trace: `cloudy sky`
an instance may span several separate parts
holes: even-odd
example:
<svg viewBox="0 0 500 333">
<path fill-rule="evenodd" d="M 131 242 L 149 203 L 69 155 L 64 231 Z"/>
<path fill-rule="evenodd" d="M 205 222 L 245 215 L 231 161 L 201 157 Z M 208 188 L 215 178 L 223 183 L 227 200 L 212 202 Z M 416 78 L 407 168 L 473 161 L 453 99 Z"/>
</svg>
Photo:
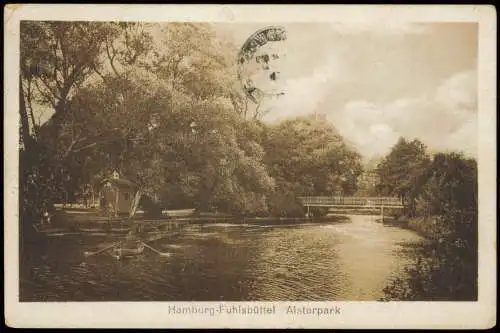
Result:
<svg viewBox="0 0 500 333">
<path fill-rule="evenodd" d="M 360 22 L 356 23 L 303 23 L 279 24 L 287 30 L 286 42 L 266 45 L 260 52 L 280 53 L 280 61 L 273 61 L 274 69 L 280 72 L 279 78 L 273 89 L 286 92 L 284 96 L 272 99 L 266 99 L 260 108 L 268 111 L 265 120 L 270 122 L 315 112 L 325 114 L 343 136 L 357 148 L 359 152 L 367 158 L 386 154 L 400 136 L 420 139 L 433 151 L 459 150 L 470 156 L 476 156 L 477 140 L 477 50 L 478 28 L 476 23 L 423 23 L 417 24 L 384 22 L 377 24 Z M 273 24 L 219 23 L 212 25 L 219 38 L 228 39 L 239 47 L 257 30 Z M 52 112 L 40 107 L 39 117 L 42 122 L 49 118 Z"/>
<path fill-rule="evenodd" d="M 386 154 L 399 137 L 419 138 L 432 150 L 450 150 L 461 151 L 470 156 L 476 156 L 477 132 L 477 94 L 476 81 L 478 29 L 476 23 L 384 24 L 347 23 L 296 24 L 281 24 L 287 31 L 288 39 L 272 48 L 284 54 L 277 66 L 281 74 L 280 79 L 285 95 L 277 99 L 268 99 L 261 106 L 269 111 L 265 120 L 272 122 L 285 118 L 315 112 L 326 114 L 328 120 L 334 123 L 343 136 L 354 144 L 365 157 Z M 232 39 L 238 45 L 242 45 L 251 34 L 267 24 L 218 24 L 216 29 L 220 35 Z"/>
</svg>

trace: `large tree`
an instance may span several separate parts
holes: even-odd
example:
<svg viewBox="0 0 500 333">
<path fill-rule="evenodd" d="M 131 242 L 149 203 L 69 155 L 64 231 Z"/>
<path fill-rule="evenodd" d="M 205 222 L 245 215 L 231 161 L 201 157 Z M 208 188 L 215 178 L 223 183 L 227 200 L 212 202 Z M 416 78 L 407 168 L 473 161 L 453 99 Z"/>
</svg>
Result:
<svg viewBox="0 0 500 333">
<path fill-rule="evenodd" d="M 109 122 L 106 128 L 96 127 L 97 109 L 106 107 L 102 104 L 91 106 L 93 98 L 82 99 L 82 94 L 95 87 L 97 72 L 102 75 L 111 72 L 110 59 L 104 53 L 110 39 L 116 40 L 116 49 L 125 54 L 126 50 L 139 49 L 127 59 L 125 55 L 121 58 L 127 60 L 127 66 L 145 52 L 142 44 L 129 40 L 127 46 L 120 47 L 121 36 L 132 34 L 127 30 L 133 25 L 96 22 L 76 22 L 22 21 L 21 26 L 21 47 L 20 108 L 23 139 L 23 148 L 20 152 L 21 171 L 20 180 L 21 187 L 27 191 L 30 182 L 37 185 L 39 190 L 30 192 L 25 196 L 28 200 L 22 208 L 32 218 L 37 215 L 41 208 L 39 196 L 43 196 L 43 200 L 48 205 L 55 200 L 59 200 L 60 193 L 68 190 L 73 193 L 88 178 L 84 171 L 93 157 L 90 151 L 84 151 L 111 139 L 116 140 L 119 136 L 113 123 Z M 34 121 L 35 108 L 52 108 L 53 116 L 42 126 Z M 104 129 L 98 133 L 96 129 Z"/>
<path fill-rule="evenodd" d="M 356 180 L 362 170 L 360 159 L 360 155 L 346 144 L 333 125 L 315 119 L 311 117 L 298 117 L 298 118 L 286 120 L 268 130 L 265 142 L 266 156 L 266 162 L 270 168 L 272 176 L 294 184 L 298 195 L 331 195 L 336 194 L 351 195 L 356 189 Z"/>
<path fill-rule="evenodd" d="M 376 186 L 377 193 L 381 195 L 400 196 L 406 204 L 410 215 L 414 213 L 415 198 L 420 179 L 426 167 L 431 160 L 426 150 L 426 146 L 422 142 L 418 140 L 409 141 L 404 138 L 400 138 L 390 152 L 378 165 L 376 171 L 378 178 L 378 182 Z"/>
<path fill-rule="evenodd" d="M 411 253 L 415 260 L 415 266 L 407 268 L 407 277 L 395 279 L 385 290 L 388 297 L 397 300 L 447 300 L 451 301 L 464 300 L 472 301 L 477 300 L 478 242 L 477 164 L 474 159 L 466 158 L 458 153 L 436 153 L 414 184 L 414 195 L 416 199 L 416 214 L 418 218 L 411 221 L 412 226 L 423 233 L 427 237 L 427 241 L 413 249 Z"/>
<path fill-rule="evenodd" d="M 26 96 L 32 96 L 32 86 L 36 88 L 38 102 L 49 105 L 54 109 L 54 119 L 56 119 L 66 111 L 66 105 L 75 92 L 100 64 L 100 58 L 106 35 L 106 24 L 98 22 L 27 21 L 22 21 L 21 26 L 21 74 L 26 83 Z"/>
<path fill-rule="evenodd" d="M 83 89 L 72 101 L 74 114 L 79 114 L 76 140 L 68 132 L 63 146 L 70 146 L 79 156 L 89 154 L 94 157 L 86 170 L 91 171 L 97 166 L 111 165 L 122 170 L 123 174 L 139 183 L 145 193 L 160 194 L 160 199 L 169 206 L 182 205 L 195 205 L 200 210 L 206 210 L 211 205 L 219 205 L 231 210 L 236 210 L 229 203 L 248 194 L 257 197 L 272 183 L 264 169 L 262 161 L 262 149 L 251 137 L 251 122 L 246 121 L 231 98 L 237 93 L 231 73 L 233 65 L 230 58 L 231 50 L 222 47 L 208 26 L 201 24 L 174 24 L 152 28 L 161 33 L 152 46 L 150 61 L 138 61 L 137 65 L 131 66 L 126 62 L 117 60 L 120 54 L 117 41 L 106 41 L 106 56 L 113 64 L 107 74 L 100 72 L 101 81 Z M 240 200 L 242 210 L 252 210 L 253 200 Z M 116 131 L 108 135 L 98 136 L 107 129 Z"/>
<path fill-rule="evenodd" d="M 154 51 L 155 57 L 151 69 L 160 83 L 155 103 L 156 127 L 152 130 L 158 155 L 163 162 L 156 163 L 157 175 L 163 175 L 163 183 L 155 176 L 146 181 L 151 185 L 164 184 L 162 192 L 167 204 L 173 197 L 189 199 L 200 211 L 205 210 L 214 205 L 224 209 L 237 210 L 232 204 L 240 205 L 242 211 L 251 210 L 252 200 L 237 200 L 249 195 L 259 196 L 263 189 L 272 183 L 264 170 L 262 159 L 263 153 L 258 143 L 250 137 L 251 123 L 245 120 L 235 96 L 239 94 L 233 72 L 235 48 L 220 41 L 208 24 L 174 23 L 159 28 L 160 37 Z"/>
<path fill-rule="evenodd" d="M 303 209 L 297 198 L 298 196 L 341 195 L 350 195 L 356 191 L 358 177 L 362 170 L 359 154 L 346 144 L 333 125 L 326 122 L 317 120 L 313 117 L 299 117 L 290 119 L 268 127 L 263 138 L 263 146 L 266 152 L 265 161 L 271 176 L 275 179 L 277 186 L 273 193 L 269 196 L 270 208 L 274 215 L 303 215 Z"/>
<path fill-rule="evenodd" d="M 448 212 L 459 210 L 463 212 L 473 212 L 477 210 L 477 164 L 475 159 L 465 157 L 458 153 L 436 153 L 422 174 L 417 191 L 417 211 L 419 215 L 427 216 L 442 215 Z"/>
</svg>

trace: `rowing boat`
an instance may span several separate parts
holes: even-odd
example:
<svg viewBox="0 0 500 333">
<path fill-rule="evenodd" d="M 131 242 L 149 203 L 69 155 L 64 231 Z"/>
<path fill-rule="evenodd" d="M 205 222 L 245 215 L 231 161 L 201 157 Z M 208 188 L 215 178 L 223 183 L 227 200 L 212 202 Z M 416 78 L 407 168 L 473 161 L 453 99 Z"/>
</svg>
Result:
<svg viewBox="0 0 500 333">
<path fill-rule="evenodd" d="M 137 247 L 131 247 L 117 246 L 111 249 L 108 253 L 112 256 L 119 260 L 126 257 L 129 257 L 137 255 L 143 253 L 144 249 L 144 245 L 142 242 L 138 242 Z"/>
<path fill-rule="evenodd" d="M 78 228 L 82 231 L 87 232 L 103 232 L 106 230 L 102 228 L 80 228 L 82 227 Z"/>
<path fill-rule="evenodd" d="M 130 228 L 111 228 L 110 230 L 114 232 L 126 232 L 130 231 Z"/>
<path fill-rule="evenodd" d="M 80 233 L 78 232 L 57 232 L 55 233 L 48 233 L 45 235 L 50 237 L 53 236 L 65 236 L 76 235 L 80 235 Z"/>
<path fill-rule="evenodd" d="M 38 224 L 34 224 L 33 227 L 35 230 L 36 231 L 41 233 L 62 232 L 67 231 L 67 229 L 59 227 L 55 227 L 47 225 Z"/>
</svg>

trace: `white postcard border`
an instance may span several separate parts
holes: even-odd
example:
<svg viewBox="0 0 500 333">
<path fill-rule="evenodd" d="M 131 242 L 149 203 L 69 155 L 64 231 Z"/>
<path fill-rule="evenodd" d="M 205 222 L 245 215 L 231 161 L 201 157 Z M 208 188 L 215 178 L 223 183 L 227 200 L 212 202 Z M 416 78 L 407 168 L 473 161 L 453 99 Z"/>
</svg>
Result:
<svg viewBox="0 0 500 333">
<path fill-rule="evenodd" d="M 493 6 L 409 6 L 379 5 L 375 6 L 279 5 L 98 5 L 53 5 L 12 5 L 5 6 L 4 19 L 5 28 L 4 97 L 4 211 L 5 309 L 6 325 L 16 327 L 61 327 L 170 328 L 234 327 L 259 328 L 290 327 L 325 328 L 490 328 L 496 323 L 496 136 L 496 14 Z M 18 124 L 19 26 L 20 20 L 104 20 L 255 22 L 361 22 L 372 21 L 382 24 L 386 22 L 429 22 L 460 21 L 479 22 L 478 90 L 479 110 L 478 148 L 479 182 L 479 302 L 274 302 L 80 302 L 19 303 L 18 298 L 19 288 L 18 213 Z M 255 306 L 275 306 L 275 314 L 249 315 L 236 314 L 206 315 L 171 315 L 168 310 L 171 305 L 208 307 Z M 285 314 L 289 305 L 313 307 L 339 307 L 340 314 L 314 316 Z"/>
</svg>

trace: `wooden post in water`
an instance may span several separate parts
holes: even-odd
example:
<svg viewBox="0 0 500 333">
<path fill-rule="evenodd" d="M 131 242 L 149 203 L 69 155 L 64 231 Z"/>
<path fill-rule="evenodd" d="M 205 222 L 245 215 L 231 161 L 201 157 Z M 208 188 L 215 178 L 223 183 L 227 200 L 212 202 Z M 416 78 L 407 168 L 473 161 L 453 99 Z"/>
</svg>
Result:
<svg viewBox="0 0 500 333">
<path fill-rule="evenodd" d="M 115 204 L 114 211 L 115 209 L 114 216 L 116 217 L 118 216 L 118 212 L 119 198 L 119 190 L 117 187 L 115 191 L 116 194 L 115 199 Z"/>
<path fill-rule="evenodd" d="M 384 207 L 382 204 L 381 209 L 382 222 L 384 222 Z"/>
</svg>

